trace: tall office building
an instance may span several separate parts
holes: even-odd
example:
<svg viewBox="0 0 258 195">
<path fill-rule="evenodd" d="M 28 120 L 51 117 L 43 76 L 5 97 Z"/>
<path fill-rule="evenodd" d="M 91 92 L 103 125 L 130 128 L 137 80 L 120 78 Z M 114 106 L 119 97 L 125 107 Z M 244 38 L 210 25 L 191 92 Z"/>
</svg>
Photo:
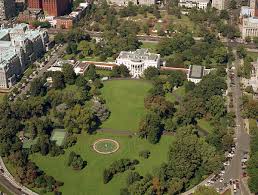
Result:
<svg viewBox="0 0 258 195">
<path fill-rule="evenodd" d="M 46 15 L 53 16 L 60 16 L 65 14 L 71 5 L 71 0 L 42 0 L 43 2 L 43 10 Z"/>
<path fill-rule="evenodd" d="M 28 7 L 32 9 L 42 9 L 43 8 L 42 1 L 43 0 L 28 0 Z"/>
<path fill-rule="evenodd" d="M 45 15 L 52 16 L 60 16 L 65 14 L 69 9 L 71 5 L 71 0 L 28 0 L 28 7 L 31 9 L 43 9 Z"/>
<path fill-rule="evenodd" d="M 212 0 L 212 7 L 213 7 L 219 10 L 223 10 L 226 9 L 227 5 L 227 1 L 229 0 Z"/>
<path fill-rule="evenodd" d="M 0 0 L 0 20 L 10 19 L 11 17 L 15 16 L 16 11 L 15 4 L 15 0 Z"/>
</svg>

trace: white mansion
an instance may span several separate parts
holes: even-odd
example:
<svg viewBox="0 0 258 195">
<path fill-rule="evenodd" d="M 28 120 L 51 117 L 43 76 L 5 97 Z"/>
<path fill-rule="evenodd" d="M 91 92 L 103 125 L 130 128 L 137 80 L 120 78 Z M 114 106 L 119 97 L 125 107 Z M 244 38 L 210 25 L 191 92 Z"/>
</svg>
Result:
<svg viewBox="0 0 258 195">
<path fill-rule="evenodd" d="M 16 80 L 26 69 L 28 64 L 32 63 L 35 60 L 44 54 L 46 50 L 46 46 L 48 42 L 48 36 L 47 32 L 39 29 L 34 30 L 30 29 L 27 24 L 19 24 L 11 28 L 0 28 L 0 89 L 7 89 L 11 87 L 15 84 Z"/>
<path fill-rule="evenodd" d="M 125 65 L 129 70 L 133 78 L 138 78 L 143 75 L 144 70 L 148 68 L 149 67 L 154 67 L 159 68 L 160 66 L 160 54 L 157 54 L 151 53 L 147 50 L 149 49 L 138 49 L 135 51 L 121 51 L 119 55 L 116 59 L 116 64 L 119 65 Z"/>
</svg>

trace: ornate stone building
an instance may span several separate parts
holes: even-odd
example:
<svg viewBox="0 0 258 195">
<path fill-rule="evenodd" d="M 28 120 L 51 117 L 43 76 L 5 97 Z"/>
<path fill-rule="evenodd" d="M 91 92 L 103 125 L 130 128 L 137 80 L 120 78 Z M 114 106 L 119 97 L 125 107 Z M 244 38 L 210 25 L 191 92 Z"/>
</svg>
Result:
<svg viewBox="0 0 258 195">
<path fill-rule="evenodd" d="M 9 88 L 15 84 L 16 80 L 26 69 L 28 64 L 32 62 L 43 55 L 46 50 L 46 48 L 48 41 L 48 36 L 47 32 L 39 29 L 31 30 L 27 24 L 20 24 L 10 28 L 5 29 L 1 28 L 0 31 L 0 88 L 5 88 L 3 89 Z"/>
</svg>

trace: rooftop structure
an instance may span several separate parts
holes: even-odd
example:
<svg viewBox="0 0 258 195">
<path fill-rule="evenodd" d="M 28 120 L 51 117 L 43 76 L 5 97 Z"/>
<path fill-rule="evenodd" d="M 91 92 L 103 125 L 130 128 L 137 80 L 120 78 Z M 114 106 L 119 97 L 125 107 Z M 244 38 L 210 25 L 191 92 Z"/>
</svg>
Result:
<svg viewBox="0 0 258 195">
<path fill-rule="evenodd" d="M 205 69 L 205 67 L 203 66 L 193 65 L 192 64 L 189 68 L 187 76 L 188 81 L 194 82 L 196 84 L 200 82 L 205 75 L 209 74 L 210 70 L 211 69 Z"/>
<path fill-rule="evenodd" d="M 179 1 L 178 5 L 182 7 L 190 8 L 194 8 L 195 7 L 199 9 L 206 9 L 208 5 L 210 2 L 210 0 L 179 0 Z"/>
<path fill-rule="evenodd" d="M 156 0 L 108 0 L 109 3 L 118 5 L 119 6 L 127 6 L 129 2 L 131 2 L 136 5 L 151 5 L 156 4 Z"/>
<path fill-rule="evenodd" d="M 212 0 L 212 7 L 213 7 L 219 10 L 223 10 L 227 8 L 228 1 L 229 2 L 231 1 L 227 0 Z"/>
<path fill-rule="evenodd" d="M 30 29 L 27 24 L 20 24 L 10 28 L 0 28 L 0 88 L 8 88 L 12 86 L 15 82 L 17 77 L 19 77 L 26 68 L 28 64 L 32 62 L 39 57 L 43 55 L 46 50 L 46 45 L 48 41 L 48 37 L 47 32 L 39 29 L 34 30 Z"/>
<path fill-rule="evenodd" d="M 123 64 L 124 65 L 128 68 L 132 77 L 137 78 L 143 75 L 144 70 L 151 66 L 154 67 L 159 68 L 160 66 L 160 54 L 149 53 L 148 49 L 138 49 L 135 51 L 122 51 L 116 59 L 116 64 L 121 65 Z"/>
</svg>

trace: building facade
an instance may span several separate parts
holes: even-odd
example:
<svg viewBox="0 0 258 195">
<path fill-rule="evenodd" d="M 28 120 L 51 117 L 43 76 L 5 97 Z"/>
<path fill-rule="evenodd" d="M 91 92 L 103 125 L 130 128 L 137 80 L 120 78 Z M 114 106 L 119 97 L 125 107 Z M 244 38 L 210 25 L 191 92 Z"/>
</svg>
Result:
<svg viewBox="0 0 258 195">
<path fill-rule="evenodd" d="M 42 0 L 28 0 L 28 8 L 33 9 L 42 9 L 43 8 L 43 4 Z"/>
<path fill-rule="evenodd" d="M 9 19 L 15 16 L 16 12 L 15 4 L 15 0 L 0 0 L 0 20 L 4 20 Z"/>
<path fill-rule="evenodd" d="M 39 29 L 34 30 L 30 29 L 27 24 L 20 24 L 10 28 L 5 29 L 1 28 L 0 31 L 0 88 L 4 88 L 4 89 L 12 87 L 15 83 L 17 78 L 26 70 L 28 64 L 32 63 L 35 60 L 40 57 L 45 53 L 48 41 L 48 36 L 47 32 Z"/>
<path fill-rule="evenodd" d="M 226 3 L 227 0 L 212 0 L 212 7 L 213 7 L 219 10 L 223 10 L 226 9 L 227 5 L 227 1 Z"/>
<path fill-rule="evenodd" d="M 136 5 L 151 5 L 156 4 L 156 0 L 108 0 L 109 3 L 118 5 L 119 6 L 126 6 L 130 3 L 128 2 L 131 2 Z"/>
<path fill-rule="evenodd" d="M 59 16 L 63 15 L 68 11 L 71 6 L 72 1 L 70 0 L 28 0 L 28 8 L 31 9 L 41 9 L 44 11 L 45 15 L 52 16 Z"/>
<path fill-rule="evenodd" d="M 202 9 L 206 9 L 208 5 L 210 2 L 210 0 L 180 0 L 178 4 L 179 6 L 189 8 L 195 8 Z"/>
<path fill-rule="evenodd" d="M 54 16 L 60 16 L 65 14 L 68 10 L 71 5 L 71 0 L 42 0 L 43 2 L 43 10 L 45 14 L 45 15 Z"/>
<path fill-rule="evenodd" d="M 253 37 L 257 37 L 258 35 L 258 18 L 254 17 L 249 17 L 247 18 L 243 18 L 243 22 L 241 27 L 242 37 L 242 38 L 251 37 L 251 38 Z"/>
<path fill-rule="evenodd" d="M 160 54 L 149 53 L 148 49 L 138 49 L 135 51 L 122 51 L 116 59 L 116 64 L 119 65 L 125 65 L 128 69 L 133 78 L 138 78 L 142 76 L 144 71 L 145 70 L 149 67 L 154 67 L 159 68 L 160 66 Z"/>
</svg>

